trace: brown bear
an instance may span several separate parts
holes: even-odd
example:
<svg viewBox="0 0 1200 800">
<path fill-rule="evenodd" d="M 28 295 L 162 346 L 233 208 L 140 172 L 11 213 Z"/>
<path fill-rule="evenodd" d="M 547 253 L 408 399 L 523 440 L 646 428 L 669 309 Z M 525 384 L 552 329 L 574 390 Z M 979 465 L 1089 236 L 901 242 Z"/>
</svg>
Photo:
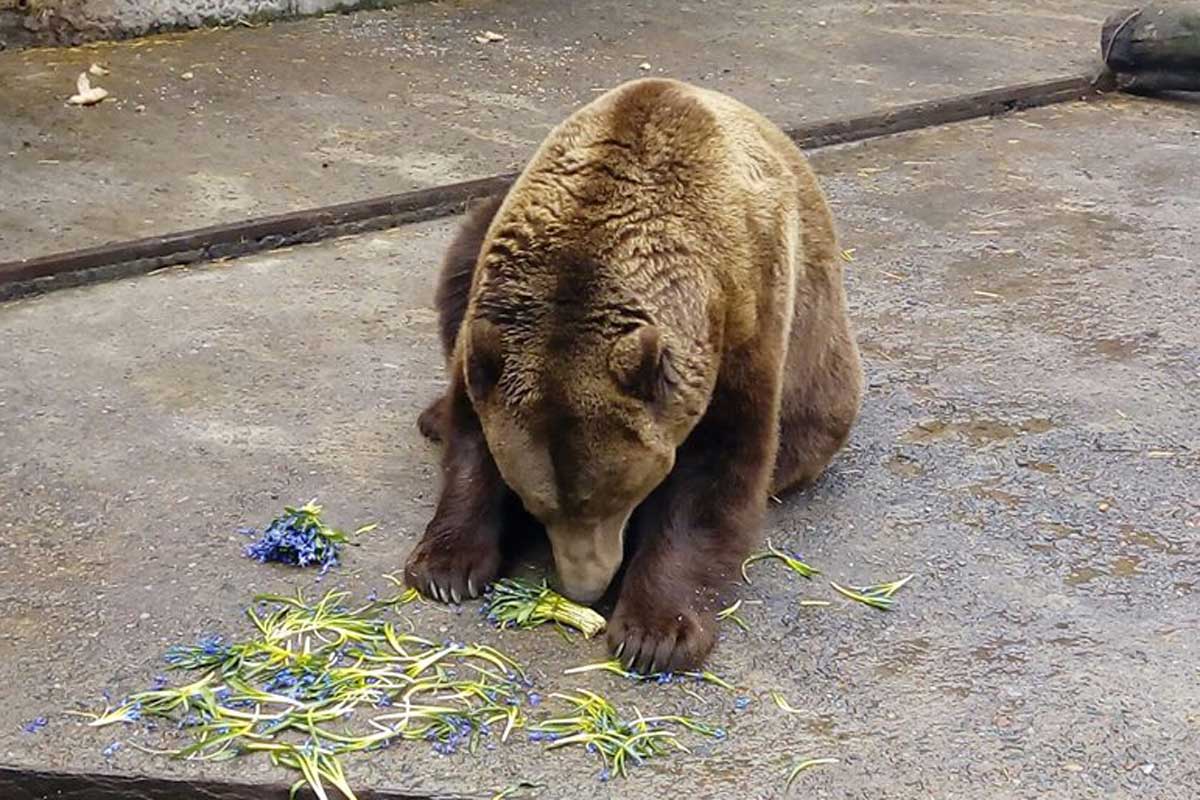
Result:
<svg viewBox="0 0 1200 800">
<path fill-rule="evenodd" d="M 861 404 L 862 368 L 848 317 L 835 231 L 822 191 L 804 156 L 778 127 L 728 96 L 672 80 L 650 79 L 624 83 L 578 110 L 552 131 L 507 193 L 472 209 L 445 259 L 436 297 L 450 386 L 419 418 L 422 432 L 444 443 L 441 494 L 433 519 L 406 563 L 406 581 L 425 595 L 449 602 L 478 595 L 501 568 L 501 532 L 526 512 L 542 524 L 549 538 L 561 591 L 583 603 L 597 600 L 625 565 L 607 635 L 612 652 L 632 669 L 647 671 L 693 668 L 706 658 L 715 641 L 716 609 L 757 537 L 768 496 L 816 479 L 845 441 Z"/>
</svg>

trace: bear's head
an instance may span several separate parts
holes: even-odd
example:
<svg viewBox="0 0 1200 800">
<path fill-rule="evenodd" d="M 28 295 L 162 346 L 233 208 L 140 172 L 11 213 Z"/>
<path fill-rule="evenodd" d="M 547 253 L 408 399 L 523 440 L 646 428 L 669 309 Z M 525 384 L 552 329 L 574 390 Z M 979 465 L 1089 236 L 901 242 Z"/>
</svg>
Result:
<svg viewBox="0 0 1200 800">
<path fill-rule="evenodd" d="M 690 379 L 682 353 L 673 351 L 668 330 L 643 316 L 617 318 L 566 303 L 554 320 L 480 316 L 468 319 L 462 340 L 466 385 L 500 475 L 548 532 L 562 593 L 578 601 L 591 604 L 604 593 L 623 560 L 625 529 L 635 509 L 671 473 L 677 449 L 702 414 L 706 396 L 702 386 Z"/>
</svg>

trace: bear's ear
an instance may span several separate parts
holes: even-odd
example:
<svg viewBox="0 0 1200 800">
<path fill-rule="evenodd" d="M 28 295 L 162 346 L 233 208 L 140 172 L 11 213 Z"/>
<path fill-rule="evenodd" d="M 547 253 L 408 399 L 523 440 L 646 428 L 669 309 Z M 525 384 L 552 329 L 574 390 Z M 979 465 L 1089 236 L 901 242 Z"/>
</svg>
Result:
<svg viewBox="0 0 1200 800">
<path fill-rule="evenodd" d="M 665 398 L 675 379 L 675 374 L 669 362 L 669 355 L 659 329 L 652 325 L 643 325 L 621 336 L 614 344 L 609 355 L 609 367 L 618 384 L 629 394 L 647 401 L 659 401 Z"/>
<path fill-rule="evenodd" d="M 486 397 L 499 381 L 503 368 L 503 362 L 500 330 L 488 320 L 478 318 L 469 322 L 464 351 L 465 371 L 469 394 L 476 398 Z"/>
</svg>

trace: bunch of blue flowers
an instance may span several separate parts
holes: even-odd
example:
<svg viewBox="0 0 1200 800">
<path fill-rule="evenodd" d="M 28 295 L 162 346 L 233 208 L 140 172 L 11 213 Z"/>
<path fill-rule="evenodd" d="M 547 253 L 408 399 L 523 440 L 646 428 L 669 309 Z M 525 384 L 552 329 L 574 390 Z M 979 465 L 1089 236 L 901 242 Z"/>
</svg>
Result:
<svg viewBox="0 0 1200 800">
<path fill-rule="evenodd" d="M 245 548 L 246 555 L 262 563 L 277 562 L 305 567 L 319 564 L 322 575 L 338 562 L 342 544 L 351 543 L 347 534 L 325 524 L 321 517 L 322 507 L 311 501 L 302 507 L 285 507 L 284 514 L 272 521 L 257 540 Z M 359 535 L 374 529 L 376 525 L 368 525 L 356 530 L 353 535 Z M 244 533 L 258 536 L 258 531 L 245 528 Z"/>
</svg>

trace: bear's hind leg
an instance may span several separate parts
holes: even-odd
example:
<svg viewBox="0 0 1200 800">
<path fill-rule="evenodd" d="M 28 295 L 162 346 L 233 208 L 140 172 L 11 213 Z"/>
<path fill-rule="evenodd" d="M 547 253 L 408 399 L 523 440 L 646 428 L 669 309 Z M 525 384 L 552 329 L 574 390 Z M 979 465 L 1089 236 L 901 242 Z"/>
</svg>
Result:
<svg viewBox="0 0 1200 800">
<path fill-rule="evenodd" d="M 440 395 L 427 406 L 418 417 L 418 428 L 421 434 L 431 441 L 436 442 L 443 441 L 446 418 L 446 409 L 448 402 L 448 395 Z"/>
<path fill-rule="evenodd" d="M 779 444 L 771 490 L 775 495 L 815 482 L 846 441 L 860 408 L 863 382 L 859 351 L 844 317 L 832 333 L 826 332 L 826 341 L 816 343 L 824 349 L 814 354 L 813 337 L 793 335 L 788 357 L 781 400 Z"/>
</svg>

